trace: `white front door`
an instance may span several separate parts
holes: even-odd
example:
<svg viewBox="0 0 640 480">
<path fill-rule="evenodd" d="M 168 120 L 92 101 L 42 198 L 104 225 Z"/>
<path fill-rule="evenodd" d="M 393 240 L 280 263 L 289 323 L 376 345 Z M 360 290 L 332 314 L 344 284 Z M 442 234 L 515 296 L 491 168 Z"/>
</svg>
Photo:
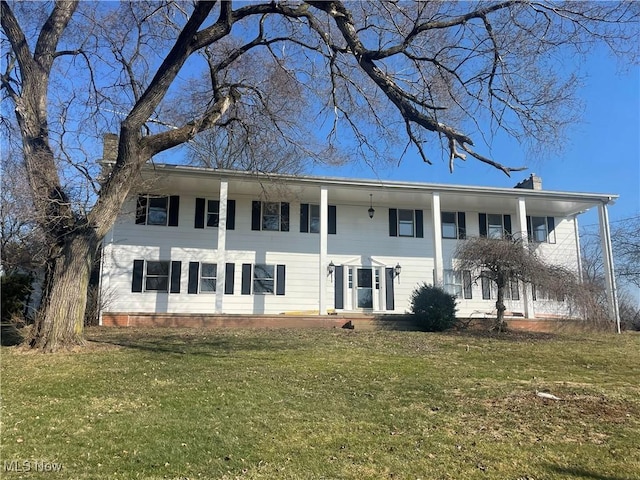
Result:
<svg viewBox="0 0 640 480">
<path fill-rule="evenodd" d="M 383 269 L 379 267 L 362 267 L 348 266 L 348 291 L 346 308 L 352 310 L 379 310 L 383 309 L 383 300 L 380 295 L 381 289 L 380 285 Z"/>
</svg>

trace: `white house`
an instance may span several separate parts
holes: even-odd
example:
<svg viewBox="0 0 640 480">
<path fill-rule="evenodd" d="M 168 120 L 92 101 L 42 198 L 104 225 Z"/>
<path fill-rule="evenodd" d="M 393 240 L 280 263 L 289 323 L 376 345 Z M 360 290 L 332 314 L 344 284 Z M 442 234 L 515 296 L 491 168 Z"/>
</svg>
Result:
<svg viewBox="0 0 640 480">
<path fill-rule="evenodd" d="M 144 188 L 129 197 L 113 229 L 104 239 L 101 272 L 102 320 L 120 315 L 143 314 L 238 314 L 251 315 L 297 313 L 321 315 L 356 312 L 396 314 L 408 312 L 410 293 L 422 282 L 441 284 L 458 298 L 458 315 L 466 317 L 485 314 L 494 310 L 493 287 L 471 272 L 455 270 L 454 252 L 459 240 L 471 236 L 526 232 L 543 257 L 580 273 L 578 215 L 594 206 L 599 209 L 612 317 L 617 316 L 607 209 L 617 196 L 541 190 L 539 178 L 533 176 L 513 189 L 254 173 L 158 164 L 143 169 Z M 513 284 L 506 309 L 511 315 L 534 318 L 565 312 L 563 303 L 522 284 Z"/>
</svg>

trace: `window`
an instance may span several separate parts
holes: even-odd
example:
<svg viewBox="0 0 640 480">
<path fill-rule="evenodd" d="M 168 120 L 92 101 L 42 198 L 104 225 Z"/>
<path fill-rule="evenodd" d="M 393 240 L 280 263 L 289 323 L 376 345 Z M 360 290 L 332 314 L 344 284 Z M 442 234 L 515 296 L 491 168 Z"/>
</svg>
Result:
<svg viewBox="0 0 640 480">
<path fill-rule="evenodd" d="M 532 297 L 534 301 L 554 301 L 563 302 L 565 299 L 564 294 L 559 292 L 554 294 L 555 293 L 550 292 L 546 289 L 540 287 L 532 283 Z"/>
<path fill-rule="evenodd" d="M 164 226 L 178 226 L 179 196 L 154 196 L 146 195 L 139 195 L 137 200 L 136 215 L 136 224 Z"/>
<path fill-rule="evenodd" d="M 389 211 L 389 235 L 394 236 L 423 238 L 424 234 L 423 229 L 423 211 L 421 210 L 398 209 L 390 208 Z"/>
<path fill-rule="evenodd" d="M 210 263 L 202 263 L 200 270 L 200 281 L 199 283 L 200 287 L 199 291 L 202 293 L 210 293 L 216 291 L 217 275 L 217 265 Z"/>
<path fill-rule="evenodd" d="M 275 231 L 289 231 L 289 203 L 283 202 L 267 202 L 253 201 L 252 206 L 252 230 Z"/>
<path fill-rule="evenodd" d="M 468 270 L 444 270 L 444 288 L 446 292 L 459 298 L 470 299 L 472 298 L 472 289 L 471 272 Z"/>
<path fill-rule="evenodd" d="M 181 265 L 181 261 L 156 261 L 134 260 L 133 265 L 131 292 L 157 292 L 180 293 Z"/>
<path fill-rule="evenodd" d="M 146 266 L 145 291 L 159 291 L 168 292 L 170 263 L 167 261 L 147 261 Z"/>
<path fill-rule="evenodd" d="M 373 293 L 372 272 L 371 268 L 357 268 L 357 308 L 373 308 Z"/>
<path fill-rule="evenodd" d="M 320 229 L 320 206 L 313 204 L 300 204 L 300 233 L 319 233 Z M 336 218 L 337 208 L 333 205 L 328 205 L 328 234 L 336 234 Z"/>
<path fill-rule="evenodd" d="M 466 223 L 465 212 L 441 212 L 442 236 L 443 238 L 452 239 L 466 239 Z"/>
<path fill-rule="evenodd" d="M 540 243 L 555 243 L 555 221 L 554 217 L 547 217 L 527 216 L 527 223 L 528 237 L 531 242 Z"/>
<path fill-rule="evenodd" d="M 491 299 L 497 299 L 497 284 L 489 277 L 490 273 L 484 271 L 481 276 L 482 292 L 482 298 L 486 300 Z M 517 279 L 511 279 L 508 283 L 504 291 L 504 300 L 513 300 L 515 301 L 520 300 L 519 283 Z"/>
<path fill-rule="evenodd" d="M 479 232 L 481 236 L 492 238 L 508 238 L 512 235 L 511 220 L 511 216 L 507 214 L 506 215 L 500 214 L 493 214 L 479 213 Z"/>
<path fill-rule="evenodd" d="M 220 204 L 219 200 L 207 200 L 203 198 L 196 198 L 195 207 L 195 217 L 194 228 L 200 228 L 209 227 L 216 228 L 219 226 L 220 214 Z M 226 230 L 234 230 L 235 226 L 235 200 L 227 200 L 226 225 Z"/>
<path fill-rule="evenodd" d="M 253 264 L 242 264 L 242 288 L 241 293 L 244 295 L 254 294 L 261 295 L 275 294 L 276 295 L 285 295 L 285 265 Z"/>
</svg>

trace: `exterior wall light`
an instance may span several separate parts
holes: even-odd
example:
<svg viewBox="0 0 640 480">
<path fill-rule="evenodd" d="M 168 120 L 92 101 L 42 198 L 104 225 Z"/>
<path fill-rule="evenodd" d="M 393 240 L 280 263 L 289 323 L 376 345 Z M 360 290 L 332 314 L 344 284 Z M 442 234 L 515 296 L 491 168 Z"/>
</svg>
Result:
<svg viewBox="0 0 640 480">
<path fill-rule="evenodd" d="M 397 277 L 399 277 L 400 274 L 402 269 L 401 265 L 398 262 L 397 264 L 394 268 L 394 278 Z"/>
<path fill-rule="evenodd" d="M 333 275 L 335 271 L 335 265 L 332 260 L 328 265 L 327 268 L 328 276 L 331 276 L 332 281 L 333 279 Z"/>
<path fill-rule="evenodd" d="M 370 219 L 372 219 L 374 216 L 375 211 L 372 205 L 372 194 L 370 194 L 370 206 L 368 210 L 368 214 Z"/>
</svg>

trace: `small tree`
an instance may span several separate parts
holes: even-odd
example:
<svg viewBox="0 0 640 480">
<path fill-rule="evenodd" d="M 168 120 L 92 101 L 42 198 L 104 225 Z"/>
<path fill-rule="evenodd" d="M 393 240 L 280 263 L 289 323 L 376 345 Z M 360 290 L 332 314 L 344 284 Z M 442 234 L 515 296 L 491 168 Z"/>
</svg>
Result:
<svg viewBox="0 0 640 480">
<path fill-rule="evenodd" d="M 574 273 L 561 266 L 549 265 L 539 258 L 532 246 L 517 238 L 499 238 L 473 237 L 461 243 L 456 252 L 456 257 L 458 261 L 458 268 L 465 270 L 478 271 L 480 275 L 494 282 L 497 288 L 496 309 L 496 322 L 492 329 L 503 332 L 507 327 L 504 315 L 506 308 L 504 302 L 505 290 L 513 280 L 531 283 L 545 290 L 554 292 L 558 297 L 567 296 L 575 291 L 576 280 Z"/>
</svg>

